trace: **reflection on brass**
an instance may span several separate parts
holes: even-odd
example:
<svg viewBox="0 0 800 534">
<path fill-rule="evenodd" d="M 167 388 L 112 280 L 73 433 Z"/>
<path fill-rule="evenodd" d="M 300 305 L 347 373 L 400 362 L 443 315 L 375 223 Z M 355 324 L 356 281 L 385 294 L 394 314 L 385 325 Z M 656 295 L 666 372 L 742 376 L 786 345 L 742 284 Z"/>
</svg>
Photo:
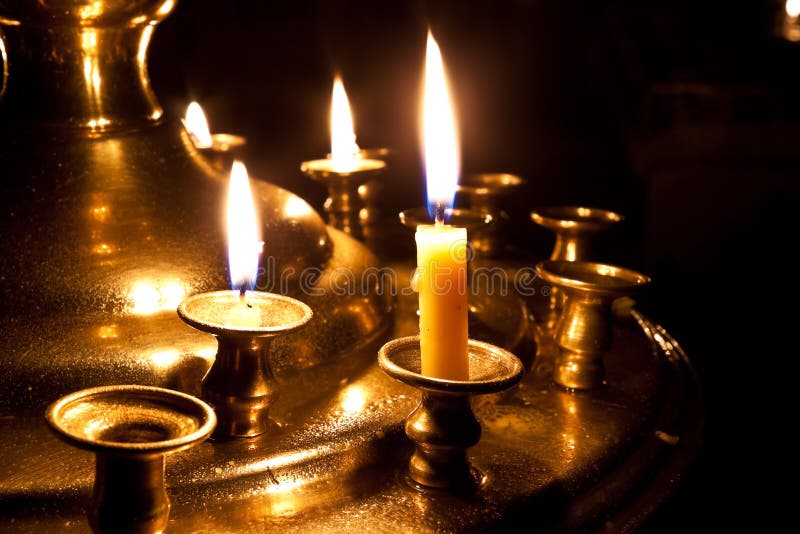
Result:
<svg viewBox="0 0 800 534">
<path fill-rule="evenodd" d="M 213 430 L 217 419 L 209 406 L 192 396 L 160 388 L 129 385 L 90 388 L 73 393 L 59 399 L 48 407 L 45 418 L 53 431 L 68 444 L 96 453 L 96 469 L 93 494 L 87 514 L 92 530 L 98 533 L 161 533 L 167 526 L 170 507 L 164 476 L 165 454 L 190 448 L 205 440 Z"/>
<path fill-rule="evenodd" d="M 177 313 L 187 324 L 201 331 L 212 334 L 218 339 L 218 349 L 215 360 L 202 382 L 202 398 L 214 407 L 218 420 L 215 437 L 252 437 L 263 433 L 269 428 L 269 410 L 278 396 L 278 389 L 270 363 L 270 346 L 273 338 L 299 329 L 311 319 L 313 314 L 310 308 L 298 300 L 285 296 L 260 292 L 248 292 L 244 302 L 237 291 L 220 291 L 190 296 L 179 305 Z"/>
<path fill-rule="evenodd" d="M 362 184 L 358 188 L 358 194 L 364 206 L 359 213 L 359 220 L 363 228 L 366 234 L 370 226 L 377 224 L 380 220 L 380 198 L 382 190 L 382 183 L 380 179 L 374 178 Z M 365 159 L 377 159 L 385 161 L 389 166 L 392 162 L 388 160 L 393 156 L 393 151 L 388 148 L 359 149 L 358 157 Z"/>
<path fill-rule="evenodd" d="M 573 389 L 592 389 L 602 385 L 605 377 L 603 355 L 611 346 L 612 321 L 611 314 L 611 305 L 614 300 L 632 293 L 650 281 L 649 277 L 628 269 L 599 263 L 562 261 L 551 261 L 540 262 L 537 266 L 537 273 L 544 280 L 561 289 L 566 297 L 564 308 L 555 327 L 554 338 L 561 350 L 554 369 L 554 380 L 562 386 Z"/>
<path fill-rule="evenodd" d="M 505 173 L 483 173 L 463 176 L 458 186 L 458 193 L 466 197 L 468 206 L 471 210 L 490 214 L 496 222 L 491 227 L 472 238 L 473 245 L 476 250 L 489 257 L 497 256 L 502 253 L 505 242 L 505 228 L 510 219 L 509 215 L 502 209 L 502 201 L 510 194 L 516 191 L 525 184 L 525 180 L 517 175 Z"/>
<path fill-rule="evenodd" d="M 481 482 L 482 476 L 470 467 L 466 454 L 467 449 L 478 444 L 481 434 L 481 427 L 470 406 L 470 396 L 499 392 L 517 384 L 522 379 L 523 367 L 519 359 L 509 352 L 487 343 L 469 340 L 468 351 L 470 377 L 468 381 L 456 381 L 431 378 L 420 374 L 420 351 L 419 336 L 410 336 L 389 341 L 380 349 L 378 359 L 380 367 L 390 376 L 422 391 L 422 401 L 406 419 L 405 431 L 416 447 L 409 462 L 409 476 L 415 483 L 428 488 L 446 489 L 458 492 L 467 491 Z"/>
<path fill-rule="evenodd" d="M 364 206 L 358 191 L 359 187 L 375 179 L 382 173 L 386 166 L 385 162 L 375 159 L 356 159 L 354 161 L 354 168 L 346 170 L 334 169 L 331 159 L 325 159 L 306 161 L 301 164 L 301 171 L 312 179 L 325 185 L 328 191 L 328 196 L 324 204 L 324 208 L 328 216 L 328 224 L 358 239 L 363 238 L 363 229 L 359 214 Z"/>
</svg>

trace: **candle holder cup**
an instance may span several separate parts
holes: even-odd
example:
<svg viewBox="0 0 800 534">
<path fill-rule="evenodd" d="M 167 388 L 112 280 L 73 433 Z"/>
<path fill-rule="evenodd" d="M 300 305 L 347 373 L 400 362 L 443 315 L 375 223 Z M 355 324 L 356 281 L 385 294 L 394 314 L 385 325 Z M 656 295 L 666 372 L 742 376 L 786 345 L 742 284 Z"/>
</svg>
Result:
<svg viewBox="0 0 800 534">
<path fill-rule="evenodd" d="M 378 360 L 381 368 L 391 377 L 422 391 L 422 401 L 406 419 L 405 432 L 416 446 L 408 465 L 408 477 L 420 489 L 432 488 L 453 491 L 469 490 L 476 487 L 482 478 L 477 470 L 470 466 L 466 453 L 467 449 L 477 444 L 481 435 L 481 426 L 471 409 L 470 396 L 500 392 L 517 384 L 523 376 L 523 366 L 519 359 L 511 353 L 493 345 L 470 339 L 468 343 L 469 380 L 457 381 L 432 378 L 421 374 L 421 360 L 419 335 L 391 340 L 379 350 Z"/>
<path fill-rule="evenodd" d="M 464 176 L 458 186 L 457 192 L 465 197 L 470 210 L 490 214 L 495 222 L 491 227 L 477 235 L 473 241 L 473 245 L 477 251 L 487 256 L 498 256 L 502 251 L 505 244 L 505 235 L 504 228 L 510 219 L 509 215 L 502 209 L 502 201 L 510 194 L 516 191 L 526 183 L 524 179 L 517 175 L 505 173 L 483 173 Z"/>
<path fill-rule="evenodd" d="M 571 389 L 592 389 L 603 385 L 605 374 L 603 355 L 611 346 L 612 325 L 611 304 L 617 298 L 629 295 L 650 282 L 650 278 L 635 271 L 602 263 L 559 261 L 546 261 L 538 264 L 536 268 L 538 275 L 547 282 L 559 288 L 565 296 L 564 308 L 555 325 L 554 340 L 561 350 L 555 362 L 554 379 L 561 386 Z"/>
<path fill-rule="evenodd" d="M 489 213 L 457 208 L 446 209 L 446 216 L 447 224 L 466 229 L 468 242 L 467 261 L 468 271 L 472 273 L 475 256 L 474 236 L 480 235 L 494 224 L 494 217 Z M 398 213 L 401 224 L 412 231 L 416 230 L 418 226 L 434 224 L 426 207 L 419 207 L 404 210 Z"/>
<path fill-rule="evenodd" d="M 255 310 L 255 323 L 245 325 L 232 325 L 229 321 L 243 305 L 239 291 L 219 291 L 190 296 L 181 303 L 177 311 L 181 319 L 192 327 L 215 336 L 219 342 L 215 361 L 201 383 L 201 397 L 214 407 L 218 420 L 214 438 L 251 437 L 264 433 L 269 427 L 269 410 L 278 395 L 278 387 L 272 372 L 269 357 L 271 343 L 274 338 L 299 329 L 312 318 L 313 313 L 307 305 L 295 299 L 281 295 L 251 291 L 247 292 L 248 311 Z"/>
<path fill-rule="evenodd" d="M 385 161 L 361 158 L 355 159 L 353 169 L 341 170 L 334 168 L 332 159 L 323 159 L 307 161 L 301 164 L 301 171 L 310 178 L 325 185 L 328 191 L 328 196 L 323 206 L 328 216 L 328 224 L 358 239 L 363 238 L 363 229 L 360 217 L 364 203 L 358 192 L 359 187 L 370 181 L 374 181 L 382 173 L 386 166 Z"/>
<path fill-rule="evenodd" d="M 625 219 L 622 215 L 604 209 L 569 206 L 553 206 L 540 208 L 531 212 L 531 219 L 537 224 L 555 232 L 556 240 L 550 259 L 556 261 L 586 261 L 590 259 L 590 242 L 593 235 L 609 228 Z M 563 309 L 565 296 L 555 287 L 551 293 L 550 304 L 551 310 L 558 311 Z M 555 318 L 548 323 L 553 323 Z"/>
<path fill-rule="evenodd" d="M 87 513 L 90 526 L 94 532 L 134 533 L 139 534 L 162 532 L 167 526 L 170 505 L 165 486 L 165 455 L 191 447 L 205 440 L 213 430 L 216 420 L 214 412 L 207 404 L 189 395 L 161 388 L 131 385 L 117 385 L 86 389 L 64 396 L 50 405 L 46 413 L 46 419 L 51 429 L 66 443 L 96 453 L 96 468 L 93 494 Z"/>
<path fill-rule="evenodd" d="M 245 137 L 233 134 L 221 133 L 212 134 L 212 144 L 210 147 L 198 148 L 199 151 L 214 168 L 221 172 L 229 172 L 235 159 L 242 159 L 243 152 L 247 142 Z"/>
</svg>

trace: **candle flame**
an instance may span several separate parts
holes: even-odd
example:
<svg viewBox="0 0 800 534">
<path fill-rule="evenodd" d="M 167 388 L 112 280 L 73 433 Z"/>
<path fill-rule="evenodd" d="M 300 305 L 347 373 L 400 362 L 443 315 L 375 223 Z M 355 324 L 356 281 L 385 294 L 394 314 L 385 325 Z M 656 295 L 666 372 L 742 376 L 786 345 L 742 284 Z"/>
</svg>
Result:
<svg viewBox="0 0 800 534">
<path fill-rule="evenodd" d="M 444 210 L 452 207 L 457 187 L 459 168 L 459 150 L 456 133 L 456 124 L 439 46 L 429 30 L 427 41 L 423 107 L 423 133 L 428 205 L 431 216 L 441 222 Z"/>
<path fill-rule="evenodd" d="M 197 102 L 193 101 L 188 105 L 185 117 L 182 122 L 197 149 L 209 148 L 212 146 L 212 137 L 209 128 L 208 122 L 202 108 Z"/>
<path fill-rule="evenodd" d="M 786 0 L 785 6 L 785 10 L 788 16 L 792 17 L 796 17 L 800 16 L 800 0 Z"/>
<path fill-rule="evenodd" d="M 227 211 L 228 245 L 230 280 L 232 288 L 242 291 L 248 289 L 252 290 L 255 286 L 257 276 L 259 256 L 263 247 L 263 243 L 260 237 L 259 226 L 246 167 L 240 161 L 235 161 L 232 167 L 228 194 Z"/>
<path fill-rule="evenodd" d="M 331 136 L 331 157 L 333 169 L 337 171 L 345 171 L 354 169 L 356 165 L 356 157 L 359 151 L 356 141 L 350 104 L 341 79 L 338 75 L 334 81 L 332 96 L 332 102 L 330 118 Z"/>
</svg>

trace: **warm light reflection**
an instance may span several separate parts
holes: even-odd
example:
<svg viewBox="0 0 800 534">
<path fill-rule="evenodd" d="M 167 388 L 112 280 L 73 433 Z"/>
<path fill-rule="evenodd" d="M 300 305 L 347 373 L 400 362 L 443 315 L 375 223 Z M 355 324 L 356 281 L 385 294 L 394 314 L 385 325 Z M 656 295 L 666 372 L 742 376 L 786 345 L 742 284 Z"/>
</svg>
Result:
<svg viewBox="0 0 800 534">
<path fill-rule="evenodd" d="M 139 315 L 147 315 L 166 310 L 174 311 L 183 299 L 186 294 L 186 287 L 178 280 L 155 281 L 145 280 L 141 280 L 134 283 L 128 294 L 129 306 L 129 312 Z"/>
<path fill-rule="evenodd" d="M 92 248 L 92 252 L 97 255 L 111 255 L 114 251 L 114 247 L 107 243 L 101 243 L 96 245 Z"/>
<path fill-rule="evenodd" d="M 289 218 L 296 218 L 305 217 L 312 214 L 313 211 L 309 204 L 299 197 L 293 195 L 289 198 L 284 206 L 284 215 Z"/>
<path fill-rule="evenodd" d="M 227 222 L 229 265 L 231 285 L 233 289 L 253 289 L 256 281 L 259 257 L 263 247 L 260 235 L 260 230 L 247 171 L 243 163 L 235 161 L 231 170 L 227 208 Z"/>
<path fill-rule="evenodd" d="M 156 351 L 151 354 L 150 359 L 156 367 L 165 368 L 169 368 L 180 359 L 180 354 L 177 350 L 171 349 L 163 350 Z"/>
<path fill-rule="evenodd" d="M 198 103 L 193 101 L 187 108 L 185 117 L 182 121 L 184 126 L 192 141 L 195 147 L 200 149 L 212 147 L 212 138 L 206 117 L 202 108 Z"/>
<path fill-rule="evenodd" d="M 114 339 L 119 337 L 118 326 L 115 324 L 111 324 L 109 325 L 104 325 L 97 328 L 96 333 L 97 337 L 101 339 Z"/>
<path fill-rule="evenodd" d="M 456 124 L 445 75 L 442 57 L 437 43 L 429 31 L 427 45 L 423 103 L 423 135 L 428 201 L 429 209 L 434 210 L 452 207 L 457 185 L 459 170 L 459 150 L 456 135 Z"/>
<path fill-rule="evenodd" d="M 362 386 L 356 385 L 352 385 L 342 392 L 341 409 L 348 415 L 357 413 L 363 410 L 363 409 L 366 404 L 366 392 Z"/>
<path fill-rule="evenodd" d="M 786 0 L 785 7 L 786 14 L 790 16 L 795 18 L 800 16 L 800 0 Z"/>
<path fill-rule="evenodd" d="M 159 8 L 156 13 L 161 16 L 165 16 L 170 13 L 174 6 L 174 0 L 166 0 Z"/>
<path fill-rule="evenodd" d="M 332 96 L 332 102 L 330 119 L 331 135 L 331 157 L 333 170 L 341 172 L 354 169 L 359 151 L 354 130 L 351 108 L 341 78 L 337 76 L 334 81 Z"/>
<path fill-rule="evenodd" d="M 106 222 L 108 219 L 110 214 L 110 210 L 108 206 L 102 205 L 92 207 L 91 212 L 93 218 L 99 222 Z"/>
</svg>

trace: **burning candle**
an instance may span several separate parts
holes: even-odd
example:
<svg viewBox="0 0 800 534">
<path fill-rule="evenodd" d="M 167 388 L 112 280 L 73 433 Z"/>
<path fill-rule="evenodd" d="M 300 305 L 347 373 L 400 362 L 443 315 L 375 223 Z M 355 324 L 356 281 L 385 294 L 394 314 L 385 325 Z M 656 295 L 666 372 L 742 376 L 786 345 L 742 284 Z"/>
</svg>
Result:
<svg viewBox="0 0 800 534">
<path fill-rule="evenodd" d="M 423 130 L 428 204 L 435 221 L 434 225 L 419 225 L 415 236 L 417 247 L 417 266 L 416 283 L 419 294 L 421 366 L 422 374 L 436 378 L 454 380 L 467 380 L 470 374 L 467 355 L 468 333 L 467 321 L 466 254 L 467 233 L 465 228 L 454 227 L 445 224 L 446 210 L 452 206 L 457 186 L 459 167 L 455 123 L 439 47 L 429 31 L 427 45 L 423 108 Z"/>
<path fill-rule="evenodd" d="M 231 169 L 227 203 L 228 255 L 231 287 L 239 292 L 239 306 L 232 306 L 226 324 L 233 327 L 255 327 L 261 325 L 261 315 L 259 310 L 247 302 L 247 291 L 254 289 L 257 276 L 259 257 L 263 247 L 247 171 L 243 163 L 235 161 Z"/>
</svg>

